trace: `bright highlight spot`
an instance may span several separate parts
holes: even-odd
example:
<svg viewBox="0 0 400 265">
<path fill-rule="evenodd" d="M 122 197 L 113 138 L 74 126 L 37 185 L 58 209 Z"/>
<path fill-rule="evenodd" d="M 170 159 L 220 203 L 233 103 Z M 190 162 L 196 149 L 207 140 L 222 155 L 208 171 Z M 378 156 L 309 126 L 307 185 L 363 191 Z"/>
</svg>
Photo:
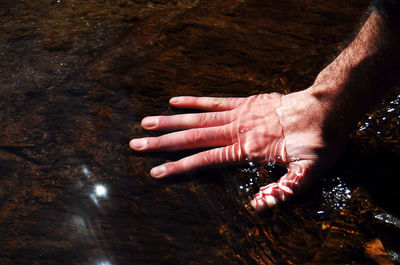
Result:
<svg viewBox="0 0 400 265">
<path fill-rule="evenodd" d="M 82 168 L 82 172 L 83 172 L 85 176 L 89 178 L 90 177 L 90 173 L 91 173 L 89 169 L 88 170 L 87 166 L 84 165 Z"/>
<path fill-rule="evenodd" d="M 103 260 L 99 262 L 95 265 L 111 265 L 110 261 L 106 260 Z"/>
<path fill-rule="evenodd" d="M 96 185 L 95 188 L 95 195 L 98 197 L 105 197 L 107 195 L 107 191 L 105 187 L 105 186 L 98 184 L 100 185 Z"/>
</svg>

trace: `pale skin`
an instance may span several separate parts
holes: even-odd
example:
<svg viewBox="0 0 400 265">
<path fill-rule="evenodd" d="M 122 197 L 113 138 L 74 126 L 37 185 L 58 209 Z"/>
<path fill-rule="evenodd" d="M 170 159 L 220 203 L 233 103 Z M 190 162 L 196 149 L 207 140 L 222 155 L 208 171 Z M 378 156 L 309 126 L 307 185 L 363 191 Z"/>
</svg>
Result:
<svg viewBox="0 0 400 265">
<path fill-rule="evenodd" d="M 136 151 L 173 151 L 198 148 L 211 148 L 177 161 L 165 163 L 150 170 L 150 175 L 155 178 L 162 178 L 201 168 L 227 164 L 243 164 L 251 161 L 259 164 L 268 163 L 277 163 L 287 167 L 288 172 L 276 182 L 261 188 L 250 204 L 257 210 L 263 210 L 286 200 L 294 195 L 331 166 L 340 157 L 347 135 L 360 117 L 379 98 L 394 76 L 390 71 L 399 59 L 397 48 L 400 41 L 377 12 L 372 11 L 362 28 L 353 41 L 340 54 L 336 59 L 320 72 L 312 86 L 304 90 L 285 95 L 275 93 L 257 95 L 245 98 L 222 98 L 181 96 L 172 98 L 169 103 L 174 107 L 204 110 L 204 113 L 145 117 L 140 125 L 146 130 L 179 130 L 159 137 L 148 137 L 131 140 L 130 147 Z"/>
</svg>

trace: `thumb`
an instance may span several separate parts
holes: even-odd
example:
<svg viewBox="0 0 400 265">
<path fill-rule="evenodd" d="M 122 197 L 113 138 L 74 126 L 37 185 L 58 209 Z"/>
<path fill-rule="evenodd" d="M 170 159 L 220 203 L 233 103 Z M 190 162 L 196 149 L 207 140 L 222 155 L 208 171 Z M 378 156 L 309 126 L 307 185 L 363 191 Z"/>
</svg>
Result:
<svg viewBox="0 0 400 265">
<path fill-rule="evenodd" d="M 272 207 L 278 203 L 284 201 L 289 197 L 293 195 L 295 191 L 302 187 L 309 174 L 309 170 L 314 162 L 310 160 L 300 160 L 289 163 L 287 170 L 289 171 L 276 182 L 266 185 L 268 186 L 261 187 L 259 193 L 256 194 L 251 202 L 251 204 L 255 210 L 260 211 Z"/>
</svg>

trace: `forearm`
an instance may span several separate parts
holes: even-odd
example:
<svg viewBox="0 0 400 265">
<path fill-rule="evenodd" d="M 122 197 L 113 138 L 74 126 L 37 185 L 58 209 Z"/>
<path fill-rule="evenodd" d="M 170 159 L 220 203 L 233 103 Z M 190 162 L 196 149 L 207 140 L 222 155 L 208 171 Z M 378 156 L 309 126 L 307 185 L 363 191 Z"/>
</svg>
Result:
<svg viewBox="0 0 400 265">
<path fill-rule="evenodd" d="M 341 53 L 333 62 L 320 72 L 314 83 L 307 91 L 321 103 L 321 111 L 325 112 L 327 117 L 325 123 L 333 127 L 337 126 L 345 133 L 344 128 L 348 130 L 352 128 L 354 124 L 360 117 L 364 113 L 374 104 L 377 99 L 381 98 L 382 94 L 396 82 L 400 72 L 399 65 L 400 58 L 399 53 L 400 40 L 397 34 L 391 30 L 386 21 L 375 11 L 373 11 L 353 41 Z M 328 128 L 337 132 L 336 128 Z"/>
</svg>

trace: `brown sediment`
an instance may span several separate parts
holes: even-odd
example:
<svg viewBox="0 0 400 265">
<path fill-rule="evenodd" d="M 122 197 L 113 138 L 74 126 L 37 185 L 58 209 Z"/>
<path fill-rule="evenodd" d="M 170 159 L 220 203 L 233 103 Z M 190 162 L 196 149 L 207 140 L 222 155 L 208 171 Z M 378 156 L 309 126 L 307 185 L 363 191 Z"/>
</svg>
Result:
<svg viewBox="0 0 400 265">
<path fill-rule="evenodd" d="M 365 243 L 379 237 L 386 249 L 399 253 L 399 228 L 374 218 L 376 212 L 387 211 L 388 201 L 397 202 L 394 179 L 388 184 L 372 182 L 359 189 L 354 188 L 367 179 L 384 178 L 397 163 L 398 135 L 397 116 L 390 116 L 391 123 L 378 123 L 354 136 L 355 148 L 345 153 L 346 161 L 336 167 L 334 173 L 348 180 L 359 179 L 351 188 L 352 197 L 342 209 L 333 211 L 332 203 L 324 204 L 324 197 L 318 187 L 305 198 L 261 216 L 246 208 L 247 197 L 251 191 L 250 178 L 262 185 L 271 176 L 265 168 L 225 168 L 192 173 L 162 182 L 152 179 L 148 173 L 150 168 L 166 160 L 175 160 L 190 153 L 167 154 L 163 153 L 140 154 L 129 151 L 128 142 L 134 136 L 144 136 L 139 123 L 144 116 L 183 112 L 168 107 L 168 98 L 178 95 L 241 96 L 269 92 L 289 93 L 307 87 L 321 68 L 340 48 L 341 43 L 354 29 L 369 1 L 176 1 L 74 1 L 4 1 L 0 2 L 0 257 L 0 264 L 158 264 L 317 264 L 323 264 L 333 255 L 338 264 L 373 264 L 364 253 Z M 384 196 L 383 204 L 378 204 L 369 198 L 371 185 L 377 192 L 377 198 Z M 107 197 L 95 193 L 98 183 L 107 188 Z M 240 190 L 239 185 L 247 183 L 250 191 Z M 374 111 L 374 117 L 383 117 L 383 111 Z M 383 137 L 375 137 L 378 130 L 382 132 Z M 322 207 L 325 214 L 316 214 Z"/>
</svg>

